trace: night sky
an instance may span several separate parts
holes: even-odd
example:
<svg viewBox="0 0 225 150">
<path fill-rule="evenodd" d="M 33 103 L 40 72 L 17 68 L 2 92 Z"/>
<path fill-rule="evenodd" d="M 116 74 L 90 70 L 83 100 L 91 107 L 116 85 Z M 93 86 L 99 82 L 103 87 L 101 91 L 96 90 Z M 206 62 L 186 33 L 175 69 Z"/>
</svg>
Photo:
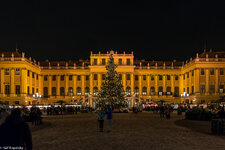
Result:
<svg viewBox="0 0 225 150">
<path fill-rule="evenodd" d="M 25 52 L 27 56 L 31 56 L 37 60 L 69 60 L 88 59 L 90 54 L 90 50 L 97 54 L 100 49 L 102 53 L 112 49 L 122 53 L 124 50 L 128 52 L 134 51 L 135 58 L 140 59 L 153 60 L 186 60 L 187 58 L 195 56 L 195 52 L 203 52 L 204 47 L 213 49 L 219 51 L 225 51 L 225 0 L 135 0 L 106 0 L 102 1 L 98 0 L 76 0 L 70 1 L 24 0 L 1 0 L 0 5 L 0 51 L 14 51 L 16 46 L 16 40 L 20 50 Z"/>
</svg>

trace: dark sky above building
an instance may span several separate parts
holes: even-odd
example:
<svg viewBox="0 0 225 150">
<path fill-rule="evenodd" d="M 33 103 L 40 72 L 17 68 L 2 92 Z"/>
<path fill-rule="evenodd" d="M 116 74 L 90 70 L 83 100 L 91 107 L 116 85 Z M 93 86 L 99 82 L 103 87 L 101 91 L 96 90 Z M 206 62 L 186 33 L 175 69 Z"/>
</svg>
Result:
<svg viewBox="0 0 225 150">
<path fill-rule="evenodd" d="M 130 52 L 134 51 L 135 58 L 140 59 L 153 60 L 186 60 L 187 58 L 195 56 L 195 52 L 203 52 L 205 44 L 207 49 L 212 48 L 216 51 L 225 51 L 225 0 L 127 0 L 79 0 L 69 1 L 27 0 L 5 0 L 0 2 L 0 51 L 10 51 L 15 50 L 17 40 L 20 50 L 25 52 L 27 56 L 31 56 L 38 60 L 67 60 L 88 59 L 90 54 L 90 50 L 97 54 L 100 49 L 102 53 L 112 49 L 122 53 L 124 51 Z"/>
</svg>

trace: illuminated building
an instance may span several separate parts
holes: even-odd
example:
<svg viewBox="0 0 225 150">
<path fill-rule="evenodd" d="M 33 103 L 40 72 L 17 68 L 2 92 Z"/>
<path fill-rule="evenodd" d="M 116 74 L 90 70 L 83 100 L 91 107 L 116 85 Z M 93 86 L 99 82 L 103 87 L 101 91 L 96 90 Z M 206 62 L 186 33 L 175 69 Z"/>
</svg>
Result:
<svg viewBox="0 0 225 150">
<path fill-rule="evenodd" d="M 117 71 L 119 75 L 126 94 L 126 99 L 130 107 L 134 106 L 138 104 L 156 102 L 161 100 L 173 103 L 209 103 L 213 100 L 217 100 L 224 96 L 224 89 L 225 77 L 224 73 L 225 65 L 225 52 L 214 52 L 210 51 L 197 54 L 195 58 L 185 62 L 169 61 L 171 62 L 157 61 L 149 61 L 139 60 L 135 61 L 133 53 L 129 54 L 117 54 L 117 52 L 111 51 L 104 54 L 99 53 L 94 55 L 91 51 L 90 60 L 76 61 L 55 61 L 51 62 L 47 61 L 42 62 L 38 62 L 30 58 L 26 58 L 24 53 L 16 52 L 2 52 L 0 58 L 0 67 L 1 71 L 0 82 L 0 101 L 12 105 L 18 104 L 22 105 L 41 104 L 53 104 L 59 101 L 64 101 L 72 104 L 76 103 L 80 103 L 87 106 L 94 107 L 97 94 L 101 87 L 101 85 L 104 81 L 106 71 L 105 66 L 110 55 L 113 54 L 114 60 L 118 66 Z"/>
</svg>

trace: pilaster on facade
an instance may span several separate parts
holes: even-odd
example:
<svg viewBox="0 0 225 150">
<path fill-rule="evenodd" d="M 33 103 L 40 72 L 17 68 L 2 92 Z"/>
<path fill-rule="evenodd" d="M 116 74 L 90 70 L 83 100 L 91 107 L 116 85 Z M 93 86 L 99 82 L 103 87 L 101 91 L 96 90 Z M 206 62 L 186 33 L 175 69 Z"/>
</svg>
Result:
<svg viewBox="0 0 225 150">
<path fill-rule="evenodd" d="M 94 74 L 90 73 L 90 92 L 93 96 L 93 75 Z"/>
<path fill-rule="evenodd" d="M 142 94 L 142 75 L 140 75 L 138 76 L 138 80 L 139 92 L 139 98 Z"/>
<path fill-rule="evenodd" d="M 206 79 L 204 80 L 206 81 L 205 84 L 205 88 L 206 92 L 205 90 L 207 96 L 208 94 L 209 96 L 209 69 L 206 69 L 205 72 L 206 76 L 205 74 Z"/>
<path fill-rule="evenodd" d="M 131 76 L 131 95 L 135 94 L 134 93 L 134 76 L 132 72 L 130 76 Z"/>
<path fill-rule="evenodd" d="M 27 93 L 27 70 L 26 69 L 22 69 L 21 72 L 21 85 L 22 89 L 21 87 L 22 91 L 22 95 L 25 96 Z"/>
<path fill-rule="evenodd" d="M 10 73 L 10 96 L 15 96 L 15 72 L 14 68 L 11 68 Z"/>
<path fill-rule="evenodd" d="M 59 96 L 60 96 L 60 75 L 57 75 L 56 78 L 56 95 Z"/>
<path fill-rule="evenodd" d="M 166 75 L 163 75 L 163 93 L 166 93 Z"/>
<path fill-rule="evenodd" d="M 102 74 L 98 73 L 97 77 L 98 79 L 98 89 L 100 92 L 101 88 L 102 79 L 101 76 Z"/>
<path fill-rule="evenodd" d="M 52 95 L 52 76 L 48 76 L 48 95 Z"/>
<path fill-rule="evenodd" d="M 67 96 L 68 95 L 68 91 L 69 87 L 68 88 L 69 85 L 68 81 L 69 83 L 69 76 L 67 75 L 65 75 L 65 95 Z"/>
<path fill-rule="evenodd" d="M 174 95 L 174 75 L 171 75 L 171 91 Z"/>
<path fill-rule="evenodd" d="M 73 95 L 77 95 L 77 90 L 76 92 L 77 84 L 76 86 L 77 80 L 77 76 L 75 74 L 73 77 Z"/>
<path fill-rule="evenodd" d="M 147 75 L 147 96 L 151 95 L 150 94 L 150 77 L 151 76 Z"/>
<path fill-rule="evenodd" d="M 183 84 L 184 81 L 183 80 L 183 75 L 179 75 L 179 95 L 183 94 L 184 90 L 183 87 L 184 89 Z"/>
<path fill-rule="evenodd" d="M 194 93 L 199 93 L 200 91 L 200 86 L 199 88 L 200 83 L 199 85 L 200 70 L 199 69 L 195 69 L 194 72 Z"/>
<path fill-rule="evenodd" d="M 155 83 L 155 95 L 158 95 L 158 75 L 155 75 L 154 79 Z"/>
<path fill-rule="evenodd" d="M 85 96 L 83 95 L 85 95 L 85 76 L 83 74 L 81 77 L 81 85 L 82 83 L 81 88 L 81 95 Z"/>
<path fill-rule="evenodd" d="M 215 93 L 216 95 L 219 91 L 219 83 L 218 85 L 219 81 L 219 76 L 218 69 L 219 68 L 215 69 Z"/>
<path fill-rule="evenodd" d="M 5 87 L 4 82 L 5 84 L 4 75 L 4 69 L 1 69 L 1 84 L 0 82 L 1 86 L 1 96 L 3 97 L 5 94 Z"/>
</svg>

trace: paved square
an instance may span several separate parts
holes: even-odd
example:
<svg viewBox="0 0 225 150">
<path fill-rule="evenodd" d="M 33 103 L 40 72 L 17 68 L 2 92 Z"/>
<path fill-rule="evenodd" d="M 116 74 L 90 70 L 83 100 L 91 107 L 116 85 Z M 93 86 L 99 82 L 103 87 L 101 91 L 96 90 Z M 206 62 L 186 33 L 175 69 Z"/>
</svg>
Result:
<svg viewBox="0 0 225 150">
<path fill-rule="evenodd" d="M 173 122 L 182 118 L 173 113 L 171 119 L 159 118 L 159 114 L 153 114 L 148 112 L 136 114 L 131 113 L 123 114 L 113 114 L 113 130 L 111 133 L 107 133 L 107 120 L 104 124 L 105 132 L 102 133 L 98 132 L 98 128 L 97 115 L 94 113 L 72 115 L 56 116 L 48 116 L 44 118 L 45 124 L 41 127 L 31 127 L 32 129 L 33 143 L 34 149 L 38 149 L 42 150 L 49 149 L 57 150 L 66 149 L 75 149 L 79 150 L 100 149 L 104 150 L 119 149 L 125 150 L 130 149 L 138 150 L 142 149 L 161 150 L 181 150 L 185 149 L 190 150 L 190 149 L 203 150 L 225 150 L 225 142 L 223 137 L 200 133 L 184 127 L 178 126 Z"/>
</svg>

